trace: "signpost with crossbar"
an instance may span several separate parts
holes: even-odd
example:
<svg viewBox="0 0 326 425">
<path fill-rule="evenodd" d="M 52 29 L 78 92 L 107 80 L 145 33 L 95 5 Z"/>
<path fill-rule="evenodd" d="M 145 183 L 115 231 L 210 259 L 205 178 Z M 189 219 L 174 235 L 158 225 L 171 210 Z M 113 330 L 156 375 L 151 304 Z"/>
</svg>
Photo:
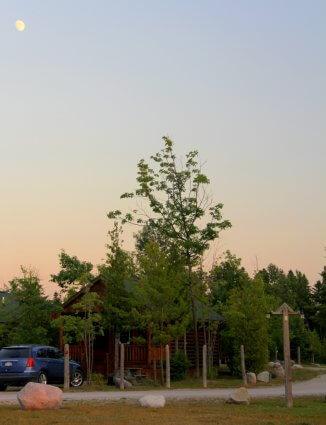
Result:
<svg viewBox="0 0 326 425">
<path fill-rule="evenodd" d="M 285 381 L 285 390 L 286 406 L 290 408 L 293 407 L 292 381 L 291 367 L 290 348 L 289 325 L 289 316 L 299 316 L 303 319 L 303 315 L 299 312 L 295 312 L 288 304 L 284 303 L 274 312 L 269 313 L 275 315 L 282 315 L 283 319 L 283 339 L 284 359 Z M 267 315 L 268 317 L 271 315 Z"/>
</svg>

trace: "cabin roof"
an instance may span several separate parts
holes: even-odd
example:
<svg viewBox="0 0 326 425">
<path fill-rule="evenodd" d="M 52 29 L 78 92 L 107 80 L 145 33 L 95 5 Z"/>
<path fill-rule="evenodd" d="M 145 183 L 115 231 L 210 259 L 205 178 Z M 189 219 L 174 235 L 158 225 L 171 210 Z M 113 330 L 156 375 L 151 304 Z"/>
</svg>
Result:
<svg viewBox="0 0 326 425">
<path fill-rule="evenodd" d="M 97 285 L 105 283 L 106 279 L 103 275 L 98 275 L 94 280 L 84 287 L 77 293 L 68 299 L 63 305 L 63 311 L 68 310 L 74 304 L 79 301 L 80 298 L 88 291 L 92 289 Z M 206 320 L 217 321 L 221 322 L 225 320 L 220 314 L 213 310 L 206 307 L 205 304 L 198 300 L 196 300 L 195 305 L 198 320 Z M 136 279 L 132 280 L 125 280 L 124 283 L 126 291 L 130 293 L 133 291 L 133 288 L 137 281 Z"/>
</svg>

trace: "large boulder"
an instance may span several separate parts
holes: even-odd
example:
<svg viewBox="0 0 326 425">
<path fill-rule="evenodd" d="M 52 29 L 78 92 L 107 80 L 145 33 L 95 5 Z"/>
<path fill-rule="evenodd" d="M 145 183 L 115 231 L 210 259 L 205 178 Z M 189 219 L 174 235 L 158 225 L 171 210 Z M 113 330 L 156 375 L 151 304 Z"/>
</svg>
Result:
<svg viewBox="0 0 326 425">
<path fill-rule="evenodd" d="M 271 382 L 270 381 L 270 373 L 267 371 L 264 371 L 260 372 L 257 376 L 257 381 L 267 383 Z"/>
<path fill-rule="evenodd" d="M 275 363 L 271 371 L 272 375 L 276 378 L 283 378 L 285 375 L 284 369 L 282 365 L 279 363 Z"/>
<path fill-rule="evenodd" d="M 145 407 L 157 408 L 161 408 L 165 406 L 165 397 L 161 395 L 147 395 L 140 398 L 139 401 L 140 406 Z"/>
<path fill-rule="evenodd" d="M 234 390 L 227 401 L 229 403 L 240 404 L 244 404 L 249 405 L 250 403 L 250 396 L 247 389 L 243 387 L 240 388 L 235 390 Z"/>
<path fill-rule="evenodd" d="M 17 397 L 19 403 L 22 409 L 27 410 L 36 410 L 57 409 L 61 407 L 62 403 L 62 390 L 57 387 L 49 385 L 30 382 L 25 385 L 23 389 L 18 392 Z"/>
<path fill-rule="evenodd" d="M 250 373 L 247 373 L 247 383 L 253 385 L 255 385 L 257 381 L 256 376 L 256 374 L 252 372 L 248 372 Z"/>
</svg>

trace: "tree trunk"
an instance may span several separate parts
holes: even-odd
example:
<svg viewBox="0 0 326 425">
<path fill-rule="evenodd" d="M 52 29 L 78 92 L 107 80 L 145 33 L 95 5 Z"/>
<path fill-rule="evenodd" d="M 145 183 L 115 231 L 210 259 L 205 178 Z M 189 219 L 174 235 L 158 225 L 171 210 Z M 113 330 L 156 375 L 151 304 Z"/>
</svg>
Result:
<svg viewBox="0 0 326 425">
<path fill-rule="evenodd" d="M 187 335 L 185 331 L 184 336 L 184 352 L 186 358 L 187 356 Z"/>
<path fill-rule="evenodd" d="M 175 340 L 175 354 L 177 354 L 179 350 L 179 341 L 177 337 Z"/>
</svg>

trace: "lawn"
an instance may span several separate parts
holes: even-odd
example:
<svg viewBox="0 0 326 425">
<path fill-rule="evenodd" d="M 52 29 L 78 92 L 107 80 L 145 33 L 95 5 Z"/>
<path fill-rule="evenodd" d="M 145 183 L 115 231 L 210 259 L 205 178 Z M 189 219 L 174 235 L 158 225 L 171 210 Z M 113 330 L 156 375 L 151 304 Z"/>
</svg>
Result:
<svg viewBox="0 0 326 425">
<path fill-rule="evenodd" d="M 208 380 L 208 388 L 234 388 L 243 386 L 242 380 L 227 373 L 226 369 L 222 369 L 222 372 L 216 380 Z M 292 371 L 292 382 L 308 380 L 316 377 L 321 374 L 325 374 L 326 370 L 299 369 Z M 181 381 L 171 382 L 171 389 L 177 389 L 190 388 L 194 389 L 203 387 L 202 383 L 202 379 L 198 379 L 189 377 Z M 88 386 L 83 385 L 81 388 L 73 389 L 72 388 L 68 391 L 114 391 L 118 388 L 111 386 L 109 386 L 104 383 L 99 383 Z M 155 387 L 150 380 L 147 385 L 135 385 L 130 391 L 137 390 L 162 389 L 162 388 L 158 383 Z M 284 384 L 284 379 L 272 379 L 271 383 L 256 383 L 258 384 L 250 387 L 272 386 Z"/>
<path fill-rule="evenodd" d="M 120 425 L 151 425 L 155 424 L 164 425 L 194 425 L 203 424 L 228 425 L 326 425 L 326 404 L 324 400 L 316 398 L 295 400 L 295 407 L 291 409 L 284 408 L 284 400 L 269 400 L 255 401 L 249 406 L 230 405 L 220 401 L 190 402 L 170 402 L 164 409 L 145 409 L 140 407 L 134 402 L 77 403 L 66 403 L 60 410 L 52 411 L 25 412 L 15 406 L 5 405 L 0 406 L 0 421 L 1 425 L 53 425 L 82 425 L 86 424 L 103 425 L 111 424 Z"/>
</svg>

